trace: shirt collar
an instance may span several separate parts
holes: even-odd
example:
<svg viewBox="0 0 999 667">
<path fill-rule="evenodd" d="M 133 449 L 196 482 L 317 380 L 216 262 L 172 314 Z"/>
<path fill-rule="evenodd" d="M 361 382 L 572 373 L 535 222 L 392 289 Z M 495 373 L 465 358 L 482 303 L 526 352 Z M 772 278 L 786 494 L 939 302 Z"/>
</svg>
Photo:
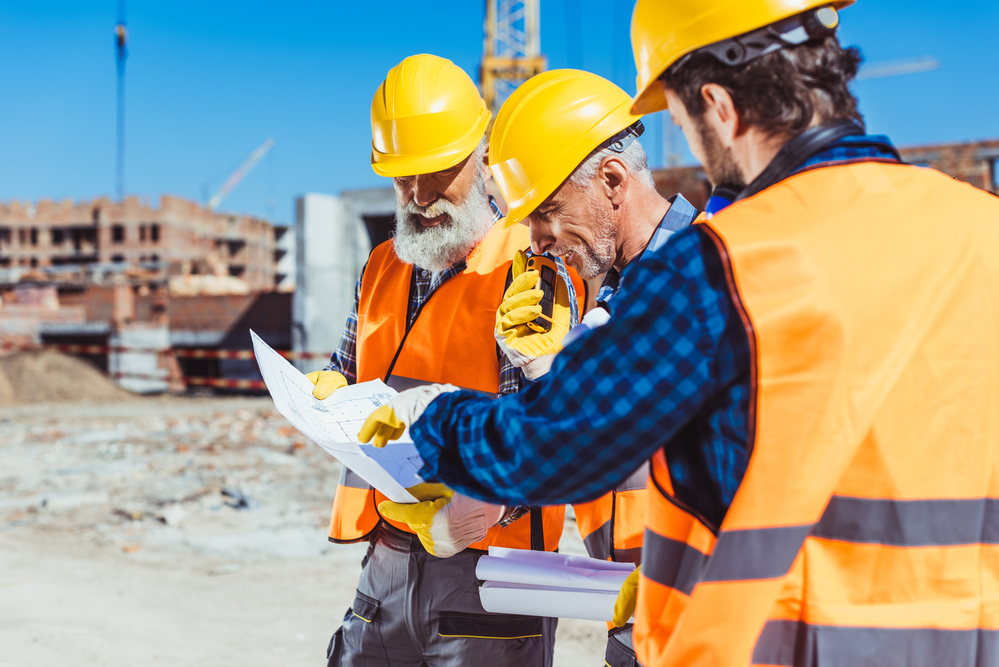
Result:
<svg viewBox="0 0 999 667">
<path fill-rule="evenodd" d="M 679 193 L 668 199 L 671 205 L 654 232 L 649 242 L 637 261 L 643 260 L 663 247 L 672 235 L 688 227 L 696 218 L 699 212 L 693 205 Z M 607 302 L 618 291 L 620 283 L 620 272 L 612 267 L 607 273 L 597 295 L 597 302 Z"/>
</svg>

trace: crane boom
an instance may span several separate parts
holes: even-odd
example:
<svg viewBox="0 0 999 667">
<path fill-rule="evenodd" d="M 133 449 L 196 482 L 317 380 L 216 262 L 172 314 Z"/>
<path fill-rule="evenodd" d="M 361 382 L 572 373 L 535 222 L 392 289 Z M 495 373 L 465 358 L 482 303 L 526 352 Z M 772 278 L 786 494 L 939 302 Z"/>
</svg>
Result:
<svg viewBox="0 0 999 667">
<path fill-rule="evenodd" d="M 255 149 L 233 173 L 228 177 L 224 183 L 211 197 L 208 201 L 207 206 L 210 210 L 215 210 L 225 198 L 245 177 L 270 150 L 274 144 L 273 138 L 268 138 L 265 142 Z"/>
</svg>

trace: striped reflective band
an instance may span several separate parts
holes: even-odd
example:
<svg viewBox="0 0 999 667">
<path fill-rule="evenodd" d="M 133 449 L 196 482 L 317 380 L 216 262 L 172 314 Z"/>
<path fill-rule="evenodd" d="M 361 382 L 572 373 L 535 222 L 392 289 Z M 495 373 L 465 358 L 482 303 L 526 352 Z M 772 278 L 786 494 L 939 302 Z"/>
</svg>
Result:
<svg viewBox="0 0 999 667">
<path fill-rule="evenodd" d="M 687 544 L 660 535 L 649 529 L 645 530 L 642 555 L 642 575 L 659 584 L 678 590 L 686 595 L 690 595 L 699 579 L 703 568 L 708 559 L 708 555 Z"/>
<path fill-rule="evenodd" d="M 767 622 L 754 649 L 752 664 L 797 667 L 839 666 L 864 667 L 993 667 L 999 663 L 999 630 L 947 630 L 928 628 L 903 629 L 885 628 L 821 626 L 783 620 Z"/>
<path fill-rule="evenodd" d="M 703 577 L 703 581 L 729 581 L 777 578 L 785 575 L 790 568 L 802 544 L 813 526 L 804 525 L 744 530 L 724 531 L 720 534 L 713 553 Z"/>
<path fill-rule="evenodd" d="M 590 557 L 605 560 L 611 556 L 612 534 L 611 536 L 612 525 L 611 521 L 607 521 L 602 525 L 584 538 L 584 544 Z"/>
<path fill-rule="evenodd" d="M 871 499 L 835 496 L 830 501 L 822 518 L 812 531 L 814 537 L 854 542 L 913 547 L 926 546 L 950 546 L 972 544 L 999 544 L 999 500 L 991 498 L 962 499 L 910 500 Z"/>
<path fill-rule="evenodd" d="M 788 572 L 807 536 L 855 543 L 910 547 L 950 546 L 980 544 L 999 544 L 999 500 L 991 498 L 972 499 L 912 500 L 871 499 L 833 496 L 818 524 L 739 530 L 722 531 L 710 558 L 690 546 L 664 537 L 646 529 L 643 562 L 644 576 L 689 595 L 697 581 L 712 582 L 769 579 L 783 576 Z"/>
<path fill-rule="evenodd" d="M 345 466 L 342 466 L 341 473 L 338 483 L 339 486 L 367 490 L 372 488 L 365 480 Z"/>
<path fill-rule="evenodd" d="M 647 488 L 649 473 L 649 465 L 647 461 L 643 465 L 634 472 L 623 482 L 615 488 L 615 491 L 620 492 L 643 490 Z"/>
</svg>

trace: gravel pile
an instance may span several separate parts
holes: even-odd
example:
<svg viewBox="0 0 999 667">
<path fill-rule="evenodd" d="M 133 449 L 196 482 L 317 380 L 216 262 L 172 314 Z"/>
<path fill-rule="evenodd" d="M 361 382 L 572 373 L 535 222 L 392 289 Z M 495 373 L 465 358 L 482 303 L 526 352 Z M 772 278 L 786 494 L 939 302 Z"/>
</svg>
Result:
<svg viewBox="0 0 999 667">
<path fill-rule="evenodd" d="M 0 358 L 0 406 L 55 401 L 79 401 L 98 402 L 119 401 L 132 397 L 131 393 L 121 388 L 92 364 L 76 357 L 49 350 L 23 352 Z"/>
</svg>

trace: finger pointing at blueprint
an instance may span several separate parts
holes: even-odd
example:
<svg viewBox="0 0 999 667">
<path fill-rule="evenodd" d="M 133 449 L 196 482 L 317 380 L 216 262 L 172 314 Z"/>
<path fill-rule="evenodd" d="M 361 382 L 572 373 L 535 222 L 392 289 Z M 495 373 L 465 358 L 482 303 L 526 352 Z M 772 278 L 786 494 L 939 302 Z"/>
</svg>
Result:
<svg viewBox="0 0 999 667">
<path fill-rule="evenodd" d="M 357 434 L 369 414 L 378 407 L 385 404 L 396 392 L 379 380 L 356 384 L 340 389 L 321 401 L 312 396 L 313 383 L 251 330 L 254 351 L 262 376 L 278 410 L 290 423 L 391 500 L 411 504 L 417 500 L 405 489 L 423 482 L 417 472 L 424 464 L 407 433 L 400 439 L 381 449 L 358 443 Z"/>
</svg>

